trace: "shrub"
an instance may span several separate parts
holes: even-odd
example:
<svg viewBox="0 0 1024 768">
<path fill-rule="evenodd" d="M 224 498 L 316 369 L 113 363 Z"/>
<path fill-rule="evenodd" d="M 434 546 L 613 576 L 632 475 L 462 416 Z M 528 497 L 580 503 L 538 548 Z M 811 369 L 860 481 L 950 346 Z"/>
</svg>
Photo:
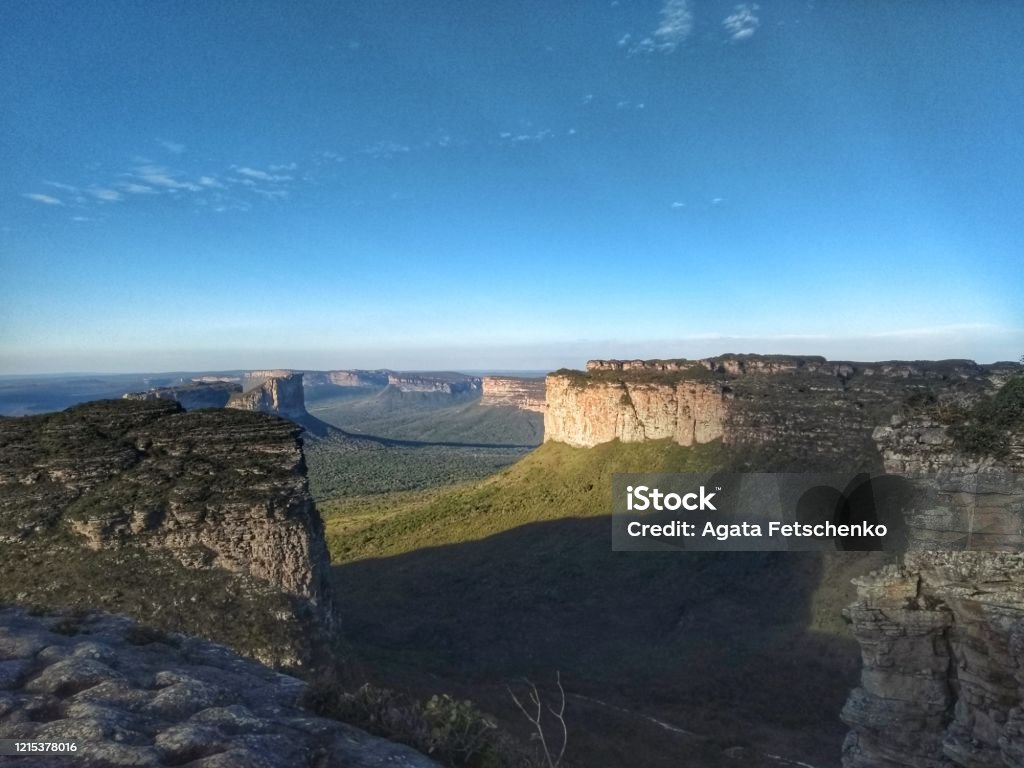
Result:
<svg viewBox="0 0 1024 768">
<path fill-rule="evenodd" d="M 965 452 L 977 455 L 989 455 L 999 459 L 1005 457 L 1009 449 L 1009 432 L 1024 428 L 1024 376 L 1016 376 L 1008 381 L 996 394 L 980 401 L 971 409 L 966 423 L 955 426 L 951 430 L 956 445 Z"/>
<path fill-rule="evenodd" d="M 353 692 L 347 692 L 335 678 L 325 676 L 310 684 L 305 691 L 303 705 L 316 714 L 356 725 L 374 734 L 409 745 L 452 768 L 533 768 L 537 763 L 490 719 L 469 701 L 459 701 L 447 695 L 435 695 L 424 704 L 392 690 L 366 684 Z"/>
</svg>

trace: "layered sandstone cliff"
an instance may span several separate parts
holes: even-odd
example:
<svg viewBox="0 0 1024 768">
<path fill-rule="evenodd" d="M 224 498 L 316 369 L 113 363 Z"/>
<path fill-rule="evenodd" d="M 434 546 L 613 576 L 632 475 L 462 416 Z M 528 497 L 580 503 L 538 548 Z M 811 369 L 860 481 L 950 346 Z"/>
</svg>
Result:
<svg viewBox="0 0 1024 768">
<path fill-rule="evenodd" d="M 450 395 L 475 396 L 479 394 L 482 386 L 480 378 L 453 374 L 440 374 L 436 375 L 407 373 L 409 374 L 389 373 L 388 378 L 389 386 L 402 393 L 438 393 Z"/>
<path fill-rule="evenodd" d="M 817 357 L 751 356 L 731 355 L 701 360 L 589 361 L 586 372 L 560 371 L 546 377 L 545 439 L 587 447 L 615 439 L 627 442 L 669 438 L 685 446 L 720 439 L 729 444 L 769 445 L 798 459 L 813 456 L 848 461 L 863 453 L 873 453 L 872 432 L 916 393 L 940 390 L 971 400 L 996 386 L 1019 367 L 1012 364 L 983 366 L 967 361 L 855 363 L 830 361 Z"/>
<path fill-rule="evenodd" d="M 384 370 L 337 370 L 333 371 L 304 371 L 304 384 L 308 387 L 314 387 L 328 385 L 343 387 L 382 388 L 388 385 L 389 372 Z"/>
<path fill-rule="evenodd" d="M 153 388 L 144 392 L 128 393 L 123 395 L 123 399 L 140 400 L 174 400 L 187 410 L 206 408 L 224 408 L 232 397 L 243 392 L 241 384 L 225 381 L 213 380 L 211 381 L 200 381 L 181 385 Z"/>
<path fill-rule="evenodd" d="M 332 618 L 328 558 L 321 519 L 309 494 L 298 426 L 275 416 L 224 409 L 185 412 L 177 402 L 160 399 L 96 401 L 50 415 L 0 419 L 0 570 L 0 594 L 58 606 L 64 600 L 138 613 L 144 619 L 178 613 L 189 619 L 189 599 L 196 614 L 206 602 L 222 600 L 221 590 L 263 616 L 250 615 L 252 623 L 288 624 L 280 631 L 294 637 L 307 619 L 326 627 Z M 253 654 L 278 663 L 295 662 L 297 651 L 274 629 L 276 640 Z M 52 590 L 63 579 L 70 585 L 65 595 Z M 208 625 L 200 631 L 216 634 L 223 628 Z M 238 636 L 237 627 L 224 627 L 227 635 Z"/>
<path fill-rule="evenodd" d="M 1024 434 L 1010 430 L 999 458 L 971 455 L 957 450 L 949 429 L 933 412 L 901 414 L 874 431 L 887 472 L 907 478 L 917 495 L 906 520 L 911 551 L 901 564 L 856 580 L 858 599 L 846 612 L 863 653 L 862 684 L 851 694 L 841 717 L 852 728 L 844 746 L 844 768 L 1004 768 L 1024 766 Z"/>
<path fill-rule="evenodd" d="M 486 406 L 512 407 L 524 410 L 543 413 L 545 409 L 545 380 L 540 378 L 529 378 L 490 376 L 483 376 L 481 382 L 481 405 Z"/>
<path fill-rule="evenodd" d="M 243 392 L 232 395 L 227 404 L 228 408 L 276 414 L 293 419 L 308 416 L 305 406 L 303 387 L 303 373 L 284 371 L 262 371 L 247 373 L 247 380 L 256 384 Z"/>
</svg>

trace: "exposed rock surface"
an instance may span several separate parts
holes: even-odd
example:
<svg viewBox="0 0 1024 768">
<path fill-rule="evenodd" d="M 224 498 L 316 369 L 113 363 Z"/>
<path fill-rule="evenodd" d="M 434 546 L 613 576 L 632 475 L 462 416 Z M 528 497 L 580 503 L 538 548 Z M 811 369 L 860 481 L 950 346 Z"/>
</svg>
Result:
<svg viewBox="0 0 1024 768">
<path fill-rule="evenodd" d="M 586 372 L 560 371 L 546 377 L 545 438 L 583 447 L 617 439 L 629 442 L 668 438 L 685 446 L 720 439 L 731 444 L 771 445 L 798 458 L 804 455 L 830 456 L 848 463 L 859 454 L 875 451 L 871 438 L 874 427 L 885 423 L 906 399 L 917 392 L 948 391 L 970 399 L 992 389 L 1020 367 L 1011 363 L 982 366 L 969 361 L 856 363 L 832 362 L 816 357 L 744 356 L 736 355 L 693 361 L 589 361 Z"/>
<path fill-rule="evenodd" d="M 305 406 L 303 387 L 303 374 L 283 371 L 267 371 L 247 373 L 247 381 L 258 381 L 257 385 L 243 392 L 233 395 L 227 404 L 228 408 L 276 414 L 292 419 L 298 419 L 308 416 Z"/>
<path fill-rule="evenodd" d="M 142 392 L 124 394 L 123 399 L 142 400 L 155 400 L 160 399 L 177 401 L 184 409 L 191 410 L 206 408 L 220 408 L 225 407 L 232 396 L 242 392 L 241 384 L 222 381 L 202 381 L 181 385 L 155 388 Z"/>
<path fill-rule="evenodd" d="M 437 764 L 410 748 L 377 738 L 349 725 L 313 716 L 299 705 L 305 683 L 239 657 L 226 648 L 183 635 L 156 633 L 122 618 L 102 614 L 87 617 L 31 616 L 20 610 L 0 609 L 0 738 L 78 742 L 78 752 L 72 757 L 0 758 L 0 762 L 44 768 L 67 766 L 94 768 L 186 766 L 196 768 L 436 768 Z"/>
<path fill-rule="evenodd" d="M 226 571 L 278 590 L 326 621 L 330 615 L 329 559 L 323 535 L 323 524 L 309 493 L 298 425 L 273 416 L 222 409 L 185 412 L 177 402 L 160 399 L 96 401 L 53 414 L 20 418 L 0 418 L 0 544 L 13 547 L 4 558 L 39 552 L 75 562 L 77 549 L 98 552 L 148 552 L 171 557 L 186 569 Z M 173 601 L 186 597 L 160 593 L 159 582 L 151 586 L 153 600 Z M 127 591 L 145 572 L 120 574 Z M 43 586 L 50 577 L 45 570 L 35 577 Z M 51 595 L 45 600 L 59 603 L 61 595 Z M 145 562 L 122 567 L 145 569 Z"/>
<path fill-rule="evenodd" d="M 336 371 L 306 371 L 304 377 L 304 386 L 311 387 L 330 385 L 344 387 L 382 388 L 388 385 L 389 370 L 338 370 Z"/>
<path fill-rule="evenodd" d="M 477 377 L 464 376 L 460 374 L 438 374 L 390 373 L 388 377 L 388 384 L 396 390 L 406 393 L 440 393 L 444 394 L 474 396 L 479 394 L 482 386 L 481 379 Z"/>
<path fill-rule="evenodd" d="M 486 406 L 502 406 L 543 413 L 545 409 L 545 380 L 540 378 L 531 378 L 484 376 L 481 381 L 481 388 L 482 394 L 480 404 Z"/>
<path fill-rule="evenodd" d="M 1024 453 L 1021 434 L 1010 434 L 1008 454 L 999 460 L 958 454 L 943 426 L 934 419 L 920 415 L 894 417 L 888 425 L 875 430 L 887 472 L 909 478 L 919 497 L 907 519 L 911 551 L 901 567 L 892 567 L 856 580 L 858 599 L 846 612 L 863 652 L 862 684 L 851 695 L 842 713 L 851 730 L 843 750 L 845 768 L 936 768 L 943 766 L 969 768 L 1018 768 L 1024 765 L 1024 512 Z M 940 546 L 947 551 L 927 551 Z"/>
</svg>

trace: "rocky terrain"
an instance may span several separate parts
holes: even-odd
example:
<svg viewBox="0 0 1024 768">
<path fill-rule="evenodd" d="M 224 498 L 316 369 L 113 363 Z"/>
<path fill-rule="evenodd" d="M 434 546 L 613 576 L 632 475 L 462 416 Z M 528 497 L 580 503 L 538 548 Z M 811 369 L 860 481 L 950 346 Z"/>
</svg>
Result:
<svg viewBox="0 0 1024 768">
<path fill-rule="evenodd" d="M 0 608 L 0 739 L 78 742 L 78 752 L 72 757 L 0 758 L 0 762 L 46 768 L 73 766 L 92 768 L 187 766 L 197 768 L 436 768 L 437 764 L 412 749 L 370 735 L 354 727 L 311 715 L 300 705 L 305 683 L 238 656 L 224 647 L 179 634 L 158 632 L 114 616 L 31 615 L 23 610 Z"/>
<path fill-rule="evenodd" d="M 246 647 L 255 656 L 280 664 L 301 663 L 301 647 L 310 624 L 330 623 L 329 562 L 321 520 L 309 494 L 298 425 L 273 416 L 227 409 L 186 412 L 176 401 L 159 399 L 96 401 L 44 416 L 0 418 L 0 599 L 55 606 L 70 605 L 101 606 L 199 632 Z M 203 624 L 203 611 L 219 612 L 215 605 L 230 592 L 237 611 L 255 611 L 250 627 L 235 627 L 215 621 Z"/>
<path fill-rule="evenodd" d="M 174 400 L 188 410 L 204 408 L 224 408 L 233 396 L 243 393 L 241 384 L 222 381 L 200 381 L 187 384 L 153 388 L 142 392 L 124 394 L 123 399 L 140 400 Z"/>
<path fill-rule="evenodd" d="M 850 466 L 877 454 L 871 436 L 875 427 L 884 423 L 912 397 L 937 393 L 968 402 L 997 387 L 1021 367 L 1013 363 L 982 365 L 967 361 L 855 363 L 834 362 L 818 357 L 750 356 L 731 355 L 694 361 L 589 361 L 586 372 L 560 371 L 546 377 L 545 439 L 587 447 L 615 439 L 631 442 L 668 438 L 684 446 L 720 439 L 731 445 L 771 446 L 773 450 L 795 462 L 807 460 Z"/>
<path fill-rule="evenodd" d="M 255 386 L 233 395 L 225 406 L 230 408 L 276 414 L 289 418 L 294 419 L 308 416 L 305 406 L 303 390 L 303 374 L 284 371 L 252 372 L 247 375 L 247 382 L 256 382 Z"/>
<path fill-rule="evenodd" d="M 437 393 L 449 395 L 475 396 L 479 394 L 482 386 L 480 378 L 458 374 L 396 373 L 391 372 L 388 376 L 388 385 L 398 391 L 405 393 Z"/>
<path fill-rule="evenodd" d="M 961 766 L 965 768 L 1005 768 L 1024 765 L 1024 516 L 1024 430 L 1011 432 L 1000 458 L 972 456 L 957 450 L 948 430 L 933 412 L 901 415 L 875 430 L 886 471 L 907 478 L 918 493 L 915 511 L 907 517 L 911 551 L 900 566 L 893 566 L 856 580 L 858 599 L 846 612 L 864 656 L 861 684 L 851 695 L 842 713 L 851 730 L 844 747 L 845 768 L 931 768 L 935 766 Z"/>
<path fill-rule="evenodd" d="M 480 404 L 484 406 L 514 407 L 523 410 L 543 413 L 545 409 L 545 383 L 544 379 L 491 376 L 483 376 L 481 382 L 481 399 Z"/>
<path fill-rule="evenodd" d="M 305 371 L 304 386 L 315 387 L 329 385 L 341 387 L 382 388 L 388 385 L 389 372 L 384 370 L 339 370 L 335 371 Z"/>
</svg>

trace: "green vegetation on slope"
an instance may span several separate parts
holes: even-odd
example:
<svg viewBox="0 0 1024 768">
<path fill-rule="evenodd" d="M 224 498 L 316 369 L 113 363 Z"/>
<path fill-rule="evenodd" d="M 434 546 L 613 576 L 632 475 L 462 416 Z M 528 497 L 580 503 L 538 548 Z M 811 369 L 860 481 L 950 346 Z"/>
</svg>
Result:
<svg viewBox="0 0 1024 768">
<path fill-rule="evenodd" d="M 966 423 L 954 425 L 951 431 L 957 446 L 966 452 L 978 455 L 989 455 L 999 458 L 1005 457 L 1009 451 L 1009 436 L 1011 431 L 1024 429 L 1024 376 L 1016 376 L 1011 379 L 995 394 L 979 401 L 966 415 Z"/>
<path fill-rule="evenodd" d="M 320 506 L 324 500 L 446 486 L 470 480 L 478 480 L 512 464 L 527 452 L 526 448 L 423 445 L 417 446 L 362 443 L 342 438 L 328 437 L 320 440 L 307 439 L 304 446 L 311 494 Z"/>
<path fill-rule="evenodd" d="M 717 443 L 688 449 L 668 442 L 611 443 L 584 450 L 550 442 L 492 478 L 447 489 L 322 503 L 346 634 L 371 680 L 424 697 L 442 691 L 472 699 L 514 730 L 521 717 L 511 705 L 504 685 L 518 679 L 549 680 L 559 669 L 570 693 L 570 757 L 578 765 L 674 767 L 688 760 L 703 766 L 730 765 L 721 750 L 740 743 L 824 766 L 833 762 L 844 733 L 837 714 L 858 672 L 859 656 L 838 611 L 853 598 L 849 578 L 880 564 L 882 554 L 611 552 L 609 517 L 611 476 L 616 472 L 645 471 L 701 472 L 732 465 L 732 457 Z M 695 741 L 642 720 L 643 714 L 709 736 Z"/>
<path fill-rule="evenodd" d="M 590 517 L 610 514 L 612 474 L 628 472 L 698 472 L 715 470 L 726 462 L 726 451 L 717 443 L 687 449 L 668 441 L 624 444 L 616 441 L 585 450 L 552 441 L 531 452 L 521 461 L 483 481 L 425 494 L 406 493 L 328 501 L 318 504 L 327 525 L 328 541 L 334 563 L 355 559 L 398 554 L 422 548 L 479 539 L 526 524 L 571 517 Z"/>
<path fill-rule="evenodd" d="M 338 387 L 310 391 L 306 408 L 315 416 L 348 432 L 401 440 L 461 444 L 535 446 L 543 440 L 543 419 L 541 414 L 508 407 L 481 406 L 477 396 L 439 393 L 406 393 L 390 388 L 374 392 L 353 395 Z"/>
</svg>

